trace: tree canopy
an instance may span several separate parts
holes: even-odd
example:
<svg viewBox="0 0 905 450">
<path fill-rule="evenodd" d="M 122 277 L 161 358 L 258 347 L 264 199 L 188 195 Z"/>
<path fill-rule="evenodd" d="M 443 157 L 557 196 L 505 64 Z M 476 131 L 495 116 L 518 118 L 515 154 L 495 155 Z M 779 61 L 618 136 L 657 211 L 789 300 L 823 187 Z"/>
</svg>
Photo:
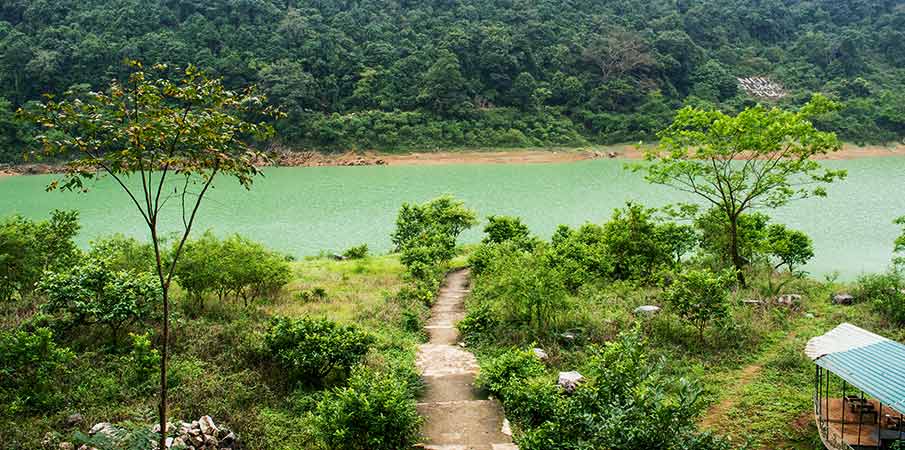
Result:
<svg viewBox="0 0 905 450">
<path fill-rule="evenodd" d="M 820 128 L 837 131 L 843 139 L 861 142 L 892 141 L 905 136 L 902 106 L 905 102 L 905 11 L 892 0 L 795 0 L 784 2 L 743 0 L 687 2 L 629 0 L 624 2 L 531 0 L 522 2 L 425 2 L 226 0 L 192 2 L 118 0 L 4 1 L 0 13 L 0 158 L 16 160 L 32 129 L 10 118 L 10 113 L 47 93 L 59 94 L 75 87 L 99 88 L 128 75 L 123 59 L 166 63 L 174 67 L 198 66 L 234 90 L 253 83 L 262 86 L 272 103 L 285 109 L 289 116 L 275 122 L 280 143 L 321 148 L 400 148 L 411 147 L 574 144 L 586 142 L 622 142 L 650 138 L 686 103 L 735 112 L 761 100 L 740 89 L 736 77 L 764 76 L 780 84 L 789 95 L 779 101 L 785 106 L 801 105 L 812 92 L 821 91 L 841 102 L 843 108 L 818 118 Z"/>
</svg>

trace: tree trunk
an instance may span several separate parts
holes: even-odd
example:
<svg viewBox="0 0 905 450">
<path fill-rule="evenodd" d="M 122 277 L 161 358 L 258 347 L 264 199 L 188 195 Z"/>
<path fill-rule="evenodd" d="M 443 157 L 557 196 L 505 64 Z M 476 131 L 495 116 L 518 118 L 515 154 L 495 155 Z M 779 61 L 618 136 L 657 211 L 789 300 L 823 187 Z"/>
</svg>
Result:
<svg viewBox="0 0 905 450">
<path fill-rule="evenodd" d="M 736 214 L 729 215 L 730 254 L 736 273 L 737 278 L 739 285 L 743 288 L 747 286 L 743 272 L 744 262 L 741 257 L 739 252 L 738 233 L 738 215 Z"/>
<path fill-rule="evenodd" d="M 163 302 L 163 315 L 162 334 L 161 353 L 160 376 L 160 402 L 159 406 L 160 432 L 160 442 L 159 449 L 163 450 L 166 449 L 167 426 L 167 373 L 168 341 L 169 337 L 168 320 L 169 307 L 168 302 L 168 285 L 162 286 Z"/>
</svg>

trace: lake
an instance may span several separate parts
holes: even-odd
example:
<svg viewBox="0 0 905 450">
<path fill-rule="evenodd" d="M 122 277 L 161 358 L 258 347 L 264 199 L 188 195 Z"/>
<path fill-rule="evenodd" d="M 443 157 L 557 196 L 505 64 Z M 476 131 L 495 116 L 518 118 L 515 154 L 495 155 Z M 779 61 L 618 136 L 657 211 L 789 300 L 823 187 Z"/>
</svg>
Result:
<svg viewBox="0 0 905 450">
<path fill-rule="evenodd" d="M 218 234 L 240 233 L 297 257 L 340 250 L 365 242 L 373 251 L 384 252 L 390 248 L 389 237 L 399 205 L 407 201 L 424 201 L 446 193 L 456 196 L 484 217 L 493 214 L 520 215 L 535 233 L 548 238 L 558 224 L 578 225 L 587 221 L 602 222 L 628 200 L 655 206 L 693 199 L 687 195 L 644 182 L 640 175 L 624 170 L 624 160 L 597 160 L 572 163 L 546 164 L 269 168 L 249 192 L 226 178 L 217 183 L 201 209 L 196 232 L 209 228 Z M 814 239 L 816 256 L 806 269 L 816 275 L 826 275 L 838 271 L 843 279 L 851 279 L 861 273 L 884 270 L 889 264 L 893 241 L 900 231 L 891 221 L 905 212 L 905 158 L 888 157 L 824 162 L 827 166 L 849 169 L 849 178 L 828 188 L 828 198 L 800 200 L 771 213 L 774 219 L 806 232 Z M 45 192 L 44 188 L 53 176 L 0 177 L 0 217 L 18 213 L 34 218 L 43 218 L 55 208 L 80 210 L 83 230 L 78 240 L 83 246 L 96 237 L 118 232 L 144 239 L 144 225 L 126 197 L 109 178 L 92 183 L 89 194 Z M 173 203 L 165 229 L 174 230 L 179 222 L 177 205 Z M 477 242 L 481 236 L 477 228 L 463 235 L 462 242 Z"/>
</svg>

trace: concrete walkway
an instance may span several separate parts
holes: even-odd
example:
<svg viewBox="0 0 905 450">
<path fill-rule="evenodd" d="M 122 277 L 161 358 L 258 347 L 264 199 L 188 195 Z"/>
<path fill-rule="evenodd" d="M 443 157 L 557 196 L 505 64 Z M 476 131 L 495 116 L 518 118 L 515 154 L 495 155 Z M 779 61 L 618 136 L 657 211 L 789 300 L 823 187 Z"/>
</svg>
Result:
<svg viewBox="0 0 905 450">
<path fill-rule="evenodd" d="M 431 318 L 426 327 L 430 337 L 429 342 L 420 346 L 417 358 L 417 364 L 427 387 L 417 408 L 426 421 L 422 430 L 424 438 L 422 448 L 434 450 L 517 450 L 508 433 L 508 423 L 504 434 L 504 419 L 499 402 L 481 397 L 473 385 L 478 369 L 478 364 L 473 354 L 458 346 L 459 335 L 455 324 L 464 317 L 464 299 L 469 291 L 469 271 L 459 270 L 448 275 L 432 309 Z"/>
</svg>

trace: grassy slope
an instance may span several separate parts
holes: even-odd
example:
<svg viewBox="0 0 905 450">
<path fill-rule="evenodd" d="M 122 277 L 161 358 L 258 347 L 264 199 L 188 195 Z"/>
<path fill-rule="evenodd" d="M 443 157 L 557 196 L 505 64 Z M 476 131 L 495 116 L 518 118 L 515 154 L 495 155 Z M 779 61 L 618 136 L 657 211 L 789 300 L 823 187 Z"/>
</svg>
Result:
<svg viewBox="0 0 905 450">
<path fill-rule="evenodd" d="M 378 339 L 374 350 L 368 355 L 366 364 L 375 367 L 414 367 L 415 349 L 422 336 L 402 330 L 401 308 L 390 298 L 402 284 L 402 268 L 395 256 L 376 256 L 360 260 L 339 262 L 325 259 L 315 259 L 293 263 L 294 279 L 280 297 L 244 308 L 240 302 L 209 300 L 201 314 L 178 302 L 173 318 L 175 346 L 170 365 L 171 391 L 171 417 L 190 421 L 207 413 L 247 438 L 245 444 L 248 449 L 312 448 L 306 416 L 323 392 L 298 389 L 285 385 L 279 371 L 269 365 L 261 350 L 261 338 L 269 319 L 274 315 L 326 317 L 346 323 L 353 323 L 372 333 Z M 154 416 L 156 401 L 154 382 L 156 375 L 152 373 L 145 387 L 137 388 L 127 373 L 126 354 L 111 355 L 100 348 L 103 336 L 89 334 L 80 339 L 73 337 L 72 346 L 79 349 L 78 358 L 71 369 L 65 401 L 54 414 L 0 416 L 0 436 L 4 443 L 1 447 L 26 449 L 55 448 L 58 442 L 69 438 L 77 428 L 84 432 L 93 424 L 102 421 L 132 421 L 148 423 Z M 303 302 L 296 293 L 319 286 L 327 291 L 327 297 L 324 301 Z M 82 413 L 86 422 L 76 428 L 62 429 L 61 425 L 70 413 Z M 42 445 L 46 432 L 51 432 L 50 447 Z"/>
</svg>

